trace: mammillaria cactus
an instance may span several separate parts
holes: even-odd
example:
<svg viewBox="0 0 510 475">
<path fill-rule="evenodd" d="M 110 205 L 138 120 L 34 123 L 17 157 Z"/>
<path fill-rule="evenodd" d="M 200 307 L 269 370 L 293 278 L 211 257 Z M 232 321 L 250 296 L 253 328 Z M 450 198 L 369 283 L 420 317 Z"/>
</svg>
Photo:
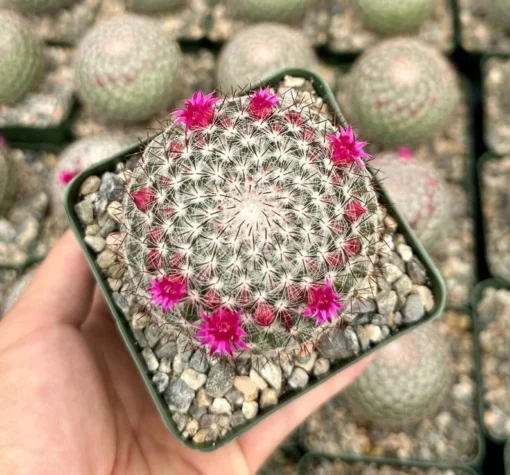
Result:
<svg viewBox="0 0 510 475">
<path fill-rule="evenodd" d="M 111 120 L 132 121 L 147 119 L 167 106 L 172 99 L 178 83 L 178 72 L 181 62 L 181 54 L 178 44 L 154 20 L 136 15 L 122 15 L 100 24 L 92 29 L 81 42 L 75 60 L 75 72 L 76 86 L 80 97 L 98 117 Z"/>
<path fill-rule="evenodd" d="M 423 163 L 412 158 L 412 153 L 407 149 L 403 148 L 396 152 L 387 152 L 378 155 L 375 167 L 378 172 L 378 177 L 385 186 L 392 201 L 408 222 L 424 245 L 430 248 L 437 244 L 437 239 L 450 219 L 451 202 L 446 186 L 438 170 L 431 163 Z"/>
<path fill-rule="evenodd" d="M 297 17 L 303 13 L 309 1 L 307 0 L 231 0 L 231 5 L 236 15 L 243 19 L 254 22 L 261 21 L 283 21 Z"/>
<path fill-rule="evenodd" d="M 458 103 L 459 95 L 457 80 L 453 69 L 446 59 L 437 51 L 418 40 L 403 38 L 386 40 L 365 52 L 357 61 L 351 71 L 349 91 L 352 119 L 367 139 L 383 145 L 409 145 L 431 138 L 445 126 Z"/>
<path fill-rule="evenodd" d="M 75 3 L 78 0 L 5 0 L 4 2 L 5 6 L 11 7 L 23 13 L 30 14 L 36 14 L 53 12 L 63 8 L 68 7 Z"/>
<path fill-rule="evenodd" d="M 129 10 L 140 13 L 156 13 L 168 11 L 173 9 L 179 7 L 183 6 L 186 0 L 126 0 L 126 5 Z"/>
<path fill-rule="evenodd" d="M 358 379 L 342 393 L 345 397 L 348 404 L 369 420 L 377 422 L 393 423 L 406 423 L 418 420 L 433 412 L 439 405 L 450 388 L 451 377 L 449 345 L 438 332 L 438 327 L 433 324 L 428 324 L 388 345 L 378 352 L 374 360 Z"/>
<path fill-rule="evenodd" d="M 508 28 L 510 24 L 510 0 L 492 0 L 484 4 L 487 6 L 490 19 L 494 22 L 504 27 Z"/>
<path fill-rule="evenodd" d="M 315 341 L 329 329 L 338 325 L 342 316 L 349 312 L 350 301 L 366 288 L 380 247 L 382 218 L 372 177 L 365 165 L 364 142 L 358 142 L 351 129 L 338 128 L 311 106 L 304 104 L 289 92 L 276 97 L 267 87 L 245 96 L 216 97 L 196 92 L 176 114 L 175 122 L 150 143 L 130 176 L 123 205 L 123 253 L 126 259 L 133 303 L 148 310 L 163 331 L 174 332 L 220 356 L 246 350 L 266 355 Z"/>
<path fill-rule="evenodd" d="M 33 88 L 41 74 L 43 65 L 43 58 L 42 49 L 39 41 L 32 32 L 29 23 L 16 13 L 5 10 L 0 10 L 0 22 L 3 26 L 0 43 L 0 104 L 12 104 L 20 99 Z"/>
<path fill-rule="evenodd" d="M 51 177 L 49 187 L 51 194 L 53 210 L 57 212 L 63 211 L 62 203 L 65 189 L 72 179 L 91 165 L 114 155 L 133 144 L 133 141 L 123 136 L 110 136 L 104 135 L 84 138 L 77 141 L 68 146 L 62 153 L 60 157 L 59 162 Z"/>
<path fill-rule="evenodd" d="M 285 68 L 313 68 L 316 63 L 316 56 L 308 40 L 302 33 L 287 26 L 269 23 L 265 23 L 248 27 L 236 35 L 222 50 L 217 67 L 217 83 L 219 88 L 226 92 L 232 89 L 243 88 L 250 84 L 254 84 L 269 75 Z"/>
<path fill-rule="evenodd" d="M 354 3 L 357 14 L 367 27 L 381 34 L 398 34 L 413 31 L 422 24 L 424 20 L 430 16 L 434 6 L 434 0 L 355 0 Z"/>
<path fill-rule="evenodd" d="M 6 211 L 7 211 L 11 203 L 17 188 L 17 170 L 14 162 L 9 158 L 9 152 L 4 139 L 0 136 L 0 217 Z"/>
</svg>

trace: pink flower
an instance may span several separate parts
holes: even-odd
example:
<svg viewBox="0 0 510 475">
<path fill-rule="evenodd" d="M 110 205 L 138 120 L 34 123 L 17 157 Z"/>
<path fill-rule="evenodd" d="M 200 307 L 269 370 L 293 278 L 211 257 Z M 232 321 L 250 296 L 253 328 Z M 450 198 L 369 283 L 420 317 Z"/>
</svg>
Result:
<svg viewBox="0 0 510 475">
<path fill-rule="evenodd" d="M 274 107 L 279 101 L 278 96 L 270 93 L 269 87 L 261 88 L 254 93 L 251 97 L 250 103 L 248 109 L 253 116 L 258 119 L 263 119 L 268 117 L 271 113 Z"/>
<path fill-rule="evenodd" d="M 140 211 L 145 212 L 149 210 L 156 200 L 156 196 L 153 190 L 149 188 L 143 188 L 135 192 L 130 193 L 130 195 L 133 200 L 135 205 Z"/>
<path fill-rule="evenodd" d="M 196 338 L 200 339 L 203 346 L 209 346 L 210 354 L 218 353 L 220 357 L 227 353 L 232 356 L 234 349 L 238 349 L 249 350 L 243 338 L 248 338 L 248 334 L 241 328 L 240 321 L 241 310 L 236 312 L 222 307 L 210 314 L 203 312 L 199 312 L 204 323 L 196 324 L 199 331 L 195 334 Z"/>
<path fill-rule="evenodd" d="M 411 160 L 413 156 L 413 152 L 410 148 L 406 147 L 400 147 L 398 150 L 398 155 L 401 160 L 406 162 Z"/>
<path fill-rule="evenodd" d="M 331 147 L 331 160 L 337 165 L 341 166 L 348 165 L 354 162 L 361 168 L 365 166 L 363 158 L 368 158 L 371 156 L 363 151 L 363 149 L 367 144 L 367 142 L 358 142 L 356 134 L 352 131 L 352 127 L 348 125 L 347 129 L 339 128 L 340 136 L 333 134 L 328 134 L 327 138 L 332 142 Z"/>
<path fill-rule="evenodd" d="M 185 106 L 183 109 L 177 109 L 174 113 L 177 117 L 174 123 L 184 123 L 186 130 L 194 130 L 194 129 L 206 127 L 212 123 L 214 116 L 214 105 L 222 98 L 213 98 L 214 92 L 205 95 L 200 91 L 194 93 L 191 99 L 184 100 Z"/>
<path fill-rule="evenodd" d="M 317 285 L 311 289 L 308 300 L 308 306 L 302 315 L 306 317 L 311 317 L 316 319 L 316 326 L 326 322 L 332 322 L 333 318 L 337 316 L 340 310 L 344 309 L 344 305 L 339 301 L 340 295 L 334 291 L 332 281 L 327 278 L 325 285 Z"/>
<path fill-rule="evenodd" d="M 80 172 L 79 170 L 64 170 L 58 175 L 58 180 L 60 184 L 65 185 L 69 184 Z"/>
<path fill-rule="evenodd" d="M 176 274 L 164 276 L 159 279 L 153 279 L 151 282 L 151 286 L 147 291 L 152 294 L 151 302 L 154 304 L 160 305 L 163 311 L 172 310 L 177 303 L 187 296 L 187 287 L 186 283 L 182 277 Z"/>
</svg>

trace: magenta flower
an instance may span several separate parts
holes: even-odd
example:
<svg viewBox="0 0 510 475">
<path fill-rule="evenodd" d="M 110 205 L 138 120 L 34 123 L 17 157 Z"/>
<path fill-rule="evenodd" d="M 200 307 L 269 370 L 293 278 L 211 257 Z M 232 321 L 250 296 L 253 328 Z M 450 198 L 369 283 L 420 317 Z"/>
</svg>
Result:
<svg viewBox="0 0 510 475">
<path fill-rule="evenodd" d="M 339 301 L 340 295 L 334 291 L 332 281 L 327 278 L 325 285 L 317 285 L 311 289 L 308 300 L 308 306 L 302 314 L 305 317 L 316 318 L 316 326 L 327 322 L 331 323 L 334 317 L 338 315 L 339 311 L 343 309 L 344 305 Z"/>
<path fill-rule="evenodd" d="M 174 113 L 177 117 L 174 123 L 184 123 L 186 130 L 191 130 L 206 127 L 212 123 L 214 116 L 214 105 L 222 99 L 213 97 L 214 92 L 205 95 L 200 91 L 194 93 L 191 99 L 184 100 L 185 106 L 183 109 L 177 109 Z"/>
<path fill-rule="evenodd" d="M 156 200 L 156 196 L 153 190 L 149 188 L 143 188 L 135 192 L 130 193 L 130 195 L 133 200 L 135 205 L 140 211 L 145 212 L 149 210 Z"/>
<path fill-rule="evenodd" d="M 400 147 L 398 150 L 398 155 L 401 160 L 406 162 L 411 160 L 413 156 L 413 152 L 410 148 L 406 147 Z"/>
<path fill-rule="evenodd" d="M 249 336 L 241 327 L 240 320 L 241 311 L 236 312 L 222 307 L 210 314 L 203 312 L 199 312 L 203 322 L 195 326 L 200 330 L 195 335 L 196 338 L 200 339 L 203 346 L 209 346 L 210 355 L 217 353 L 222 357 L 226 352 L 232 356 L 235 349 L 239 349 L 248 350 L 248 347 L 243 339 Z"/>
<path fill-rule="evenodd" d="M 354 133 L 351 126 L 348 126 L 347 129 L 339 128 L 340 136 L 333 134 L 328 134 L 327 137 L 331 142 L 331 159 L 336 165 L 343 166 L 348 165 L 354 162 L 361 168 L 365 166 L 363 158 L 368 158 L 371 156 L 363 151 L 363 149 L 367 144 L 367 142 L 358 142 L 357 137 Z"/>
<path fill-rule="evenodd" d="M 151 282 L 151 286 L 147 291 L 152 294 L 151 302 L 161 307 L 164 312 L 168 310 L 173 310 L 174 306 L 184 298 L 187 296 L 187 287 L 186 283 L 182 277 L 176 274 L 164 276 L 159 279 L 153 279 Z"/>
<path fill-rule="evenodd" d="M 64 170 L 62 171 L 61 171 L 58 177 L 58 180 L 60 184 L 65 185 L 69 184 L 80 172 L 79 170 Z"/>
<path fill-rule="evenodd" d="M 263 119 L 268 117 L 271 113 L 274 107 L 279 101 L 278 96 L 270 93 L 269 87 L 261 88 L 254 93 L 251 97 L 250 103 L 248 109 L 252 116 L 258 119 Z"/>
</svg>

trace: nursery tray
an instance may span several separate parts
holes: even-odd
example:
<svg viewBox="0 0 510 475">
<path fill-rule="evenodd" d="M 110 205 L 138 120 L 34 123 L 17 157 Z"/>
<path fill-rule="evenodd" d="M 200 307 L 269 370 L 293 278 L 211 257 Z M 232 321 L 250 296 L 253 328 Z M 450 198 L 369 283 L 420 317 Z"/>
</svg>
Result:
<svg viewBox="0 0 510 475">
<path fill-rule="evenodd" d="M 172 415 L 162 395 L 158 394 L 151 380 L 151 376 L 141 355 L 141 350 L 133 334 L 128 321 L 114 302 L 105 277 L 96 262 L 94 253 L 88 248 L 84 241 L 84 232 L 74 209 L 81 185 L 90 175 L 99 175 L 108 171 L 114 171 L 118 163 L 122 162 L 140 150 L 140 144 L 94 165 L 75 178 L 67 188 L 64 205 L 70 225 L 85 255 L 90 267 L 111 311 L 126 346 L 136 364 L 142 378 L 168 430 L 185 445 L 197 451 L 210 452 L 226 445 L 281 408 L 345 369 L 394 340 L 442 314 L 446 299 L 446 289 L 443 279 L 426 251 L 417 239 L 400 213 L 392 207 L 392 217 L 397 220 L 399 232 L 403 235 L 426 270 L 434 297 L 434 308 L 419 322 L 402 328 L 400 332 L 360 355 L 333 363 L 329 374 L 319 379 L 313 379 L 307 387 L 298 392 L 290 392 L 282 396 L 276 406 L 266 409 L 258 416 L 237 429 L 233 430 L 224 437 L 214 442 L 199 444 L 183 438 L 172 419 Z M 287 76 L 299 77 L 311 82 L 318 96 L 324 100 L 341 125 L 347 126 L 333 94 L 326 82 L 318 75 L 310 71 L 301 69 L 284 69 L 251 88 L 255 89 L 262 85 L 277 85 Z M 383 186 L 380 186 L 380 195 L 385 202 L 389 204 L 390 200 Z M 147 145 L 151 139 L 141 142 L 141 147 Z"/>
</svg>

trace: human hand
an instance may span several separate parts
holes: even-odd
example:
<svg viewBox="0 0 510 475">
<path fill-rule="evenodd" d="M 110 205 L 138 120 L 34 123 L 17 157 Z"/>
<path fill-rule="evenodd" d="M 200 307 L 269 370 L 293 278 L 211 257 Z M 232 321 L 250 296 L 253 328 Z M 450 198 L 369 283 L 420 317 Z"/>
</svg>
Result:
<svg viewBox="0 0 510 475">
<path fill-rule="evenodd" d="M 96 286 L 85 259 L 74 237 L 68 231 L 42 265 L 25 294 L 0 323 L 0 474 L 65 475 L 83 474 L 156 475 L 204 474 L 239 475 L 255 473 L 266 458 L 289 433 L 322 404 L 349 384 L 366 367 L 366 361 L 354 365 L 275 413 L 228 445 L 212 453 L 199 453 L 185 447 L 167 431 L 118 333 L 105 301 Z"/>
</svg>

